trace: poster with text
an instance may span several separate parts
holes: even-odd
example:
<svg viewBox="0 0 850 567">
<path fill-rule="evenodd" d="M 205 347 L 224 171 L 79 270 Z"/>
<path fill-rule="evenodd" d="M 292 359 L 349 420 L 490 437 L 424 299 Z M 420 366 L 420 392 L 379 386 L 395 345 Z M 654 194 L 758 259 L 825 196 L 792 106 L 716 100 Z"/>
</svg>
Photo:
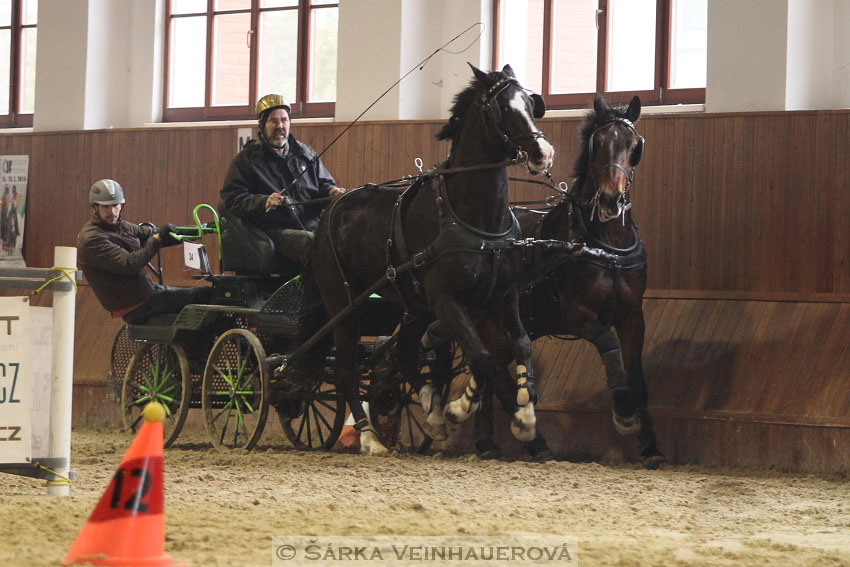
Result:
<svg viewBox="0 0 850 567">
<path fill-rule="evenodd" d="M 0 463 L 26 463 L 31 461 L 32 455 L 31 437 L 32 427 L 31 409 L 32 405 L 29 361 L 31 336 L 28 298 L 20 297 L 0 297 Z"/>
<path fill-rule="evenodd" d="M 28 155 L 18 155 L 16 156 L 0 156 L 0 267 L 26 267 L 22 253 L 27 195 L 28 163 Z"/>
</svg>

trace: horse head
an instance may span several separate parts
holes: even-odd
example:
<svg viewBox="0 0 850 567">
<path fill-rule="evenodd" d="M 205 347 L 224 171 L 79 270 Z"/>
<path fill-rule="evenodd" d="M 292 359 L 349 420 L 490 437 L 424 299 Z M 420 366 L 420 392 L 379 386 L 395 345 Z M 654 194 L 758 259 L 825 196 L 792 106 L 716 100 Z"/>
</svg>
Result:
<svg viewBox="0 0 850 567">
<path fill-rule="evenodd" d="M 482 124 L 488 147 L 486 159 L 498 161 L 507 158 L 521 158 L 532 175 L 549 169 L 553 163 L 554 149 L 537 126 L 535 119 L 543 117 L 545 110 L 545 103 L 540 95 L 528 91 L 519 84 L 510 65 L 505 65 L 501 71 L 487 73 L 470 64 L 475 77 L 470 86 L 455 97 L 451 119 L 440 131 L 436 137 L 441 140 L 452 139 L 452 157 L 463 134 L 480 135 L 480 131 L 476 131 L 471 127 L 467 128 L 468 124 Z M 468 120 L 477 108 L 481 121 Z"/>
<path fill-rule="evenodd" d="M 578 190 L 576 196 L 580 203 L 591 206 L 591 220 L 595 212 L 602 223 L 620 217 L 630 206 L 628 191 L 632 182 L 635 170 L 642 157 L 644 140 L 634 127 L 641 114 L 641 103 L 638 96 L 633 97 L 627 108 L 611 107 L 598 93 L 595 98 L 593 111 L 589 112 L 581 129 L 583 150 L 575 165 L 573 172 Z"/>
</svg>

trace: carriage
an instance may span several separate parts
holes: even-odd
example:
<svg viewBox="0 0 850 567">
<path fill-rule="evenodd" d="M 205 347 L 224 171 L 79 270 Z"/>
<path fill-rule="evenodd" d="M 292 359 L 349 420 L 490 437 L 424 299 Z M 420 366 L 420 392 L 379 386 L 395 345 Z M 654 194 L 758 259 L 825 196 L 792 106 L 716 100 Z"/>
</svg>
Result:
<svg viewBox="0 0 850 567">
<path fill-rule="evenodd" d="M 210 440 L 215 447 L 251 450 L 260 438 L 272 407 L 290 443 L 298 449 L 332 448 L 340 435 L 346 415 L 345 406 L 333 382 L 333 350 L 329 347 L 311 375 L 306 375 L 294 364 L 275 377 L 275 372 L 306 340 L 303 320 L 320 305 L 305 305 L 301 277 L 288 265 L 265 265 L 276 261 L 262 233 L 228 215 L 219 216 L 210 205 L 198 205 L 193 213 L 197 226 L 177 228 L 178 238 L 194 242 L 209 237 L 218 238 L 222 265 L 235 274 L 211 274 L 204 247 L 200 247 L 202 276 L 214 289 L 212 305 L 187 305 L 178 314 L 156 316 L 144 324 L 122 326 L 112 347 L 110 380 L 113 399 L 120 400 L 125 428 L 132 433 L 141 425 L 143 407 L 150 401 L 159 401 L 166 409 L 164 445 L 169 446 L 176 440 L 191 408 L 201 409 Z M 369 402 L 384 443 L 424 452 L 430 443 L 416 418 L 415 399 L 398 379 L 387 359 L 398 317 L 396 306 L 377 296 L 367 297 L 368 311 L 360 353 L 364 401 Z M 201 224 L 198 211 L 209 209 L 214 221 Z M 161 281 L 163 268 L 150 266 Z M 260 270 L 272 269 L 281 275 L 260 274 Z"/>
</svg>

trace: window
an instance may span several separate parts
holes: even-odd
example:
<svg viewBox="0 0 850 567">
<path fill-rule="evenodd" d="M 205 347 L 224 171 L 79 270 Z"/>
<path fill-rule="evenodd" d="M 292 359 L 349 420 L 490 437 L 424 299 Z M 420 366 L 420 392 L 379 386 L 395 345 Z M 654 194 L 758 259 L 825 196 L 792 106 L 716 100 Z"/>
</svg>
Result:
<svg viewBox="0 0 850 567">
<path fill-rule="evenodd" d="M 494 35 L 494 69 L 510 63 L 524 86 L 543 94 L 549 108 L 585 107 L 596 92 L 603 93 L 610 101 L 627 102 L 635 93 L 641 97 L 643 104 L 701 103 L 705 101 L 707 0 L 496 0 Z"/>
<path fill-rule="evenodd" d="M 338 2 L 326 0 L 168 0 L 167 5 L 167 45 L 165 101 L 163 119 L 168 121 L 254 118 L 255 102 L 266 93 L 282 94 L 291 105 L 293 117 L 333 116 L 336 88 Z"/>
<path fill-rule="evenodd" d="M 32 126 L 35 94 L 35 75 L 37 30 L 36 25 L 38 6 L 37 0 L 0 0 L 0 126 L 11 127 Z"/>
</svg>

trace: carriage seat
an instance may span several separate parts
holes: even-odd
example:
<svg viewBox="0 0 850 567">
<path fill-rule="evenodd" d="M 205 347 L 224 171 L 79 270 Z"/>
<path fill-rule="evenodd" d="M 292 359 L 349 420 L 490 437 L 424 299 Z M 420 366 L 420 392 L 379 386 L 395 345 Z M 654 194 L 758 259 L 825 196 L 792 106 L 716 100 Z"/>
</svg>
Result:
<svg viewBox="0 0 850 567">
<path fill-rule="evenodd" d="M 273 274 L 277 274 L 291 277 L 298 273 L 299 266 L 297 262 L 285 258 L 275 253 L 274 246 L 270 238 L 256 225 L 249 221 L 241 219 L 228 210 L 222 201 L 219 201 L 219 214 L 221 226 L 221 254 L 223 270 L 235 272 L 239 275 L 269 276 Z"/>
</svg>

